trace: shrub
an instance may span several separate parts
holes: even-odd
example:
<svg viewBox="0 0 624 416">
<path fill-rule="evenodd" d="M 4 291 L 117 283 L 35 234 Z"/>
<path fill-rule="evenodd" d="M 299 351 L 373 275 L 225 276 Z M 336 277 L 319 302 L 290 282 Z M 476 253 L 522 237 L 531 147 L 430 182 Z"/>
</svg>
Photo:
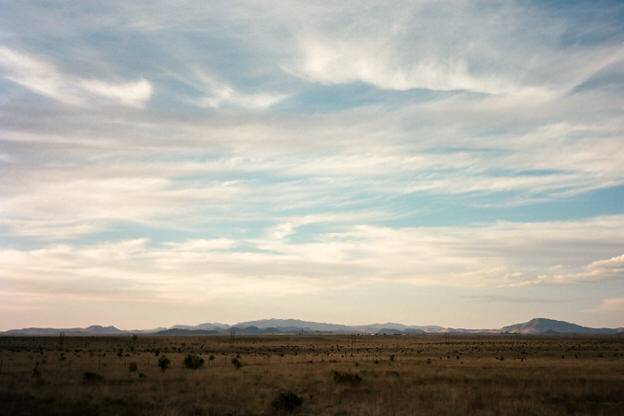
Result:
<svg viewBox="0 0 624 416">
<path fill-rule="evenodd" d="M 33 378 L 38 380 L 41 379 L 41 371 L 39 365 L 39 363 L 37 362 L 34 367 L 32 371 L 32 376 Z"/>
<path fill-rule="evenodd" d="M 192 369 L 196 369 L 201 368 L 204 364 L 204 359 L 201 357 L 197 355 L 192 354 L 188 354 L 185 358 L 183 362 L 184 366 L 187 368 Z"/>
<path fill-rule="evenodd" d="M 138 370 L 138 366 L 136 362 L 130 362 L 128 368 L 130 372 L 136 372 Z"/>
<path fill-rule="evenodd" d="M 165 356 L 161 356 L 158 361 L 158 365 L 162 372 L 165 372 L 166 369 L 170 367 L 171 361 Z"/>
<path fill-rule="evenodd" d="M 280 392 L 277 397 L 273 400 L 272 405 L 275 410 L 279 411 L 283 411 L 292 412 L 303 404 L 303 398 L 291 391 L 287 391 L 283 392 Z"/>
<path fill-rule="evenodd" d="M 231 361 L 232 364 L 236 369 L 240 369 L 242 366 L 242 364 L 240 360 L 236 357 L 233 357 Z"/>
<path fill-rule="evenodd" d="M 104 377 L 94 372 L 88 371 L 83 373 L 83 381 L 86 383 L 94 383 L 103 381 Z"/>
<path fill-rule="evenodd" d="M 336 383 L 343 384 L 357 385 L 363 381 L 360 375 L 356 373 L 344 372 L 335 371 L 333 376 Z"/>
</svg>

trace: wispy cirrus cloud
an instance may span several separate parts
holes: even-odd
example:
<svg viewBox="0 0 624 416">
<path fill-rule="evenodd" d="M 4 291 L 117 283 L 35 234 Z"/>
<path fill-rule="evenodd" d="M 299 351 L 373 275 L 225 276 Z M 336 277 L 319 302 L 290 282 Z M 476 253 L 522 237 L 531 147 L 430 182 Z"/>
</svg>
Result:
<svg viewBox="0 0 624 416">
<path fill-rule="evenodd" d="M 53 99 L 66 104 L 81 106 L 91 105 L 94 101 L 107 102 L 132 107 L 143 107 L 153 94 L 152 84 L 143 78 L 138 81 L 116 83 L 93 79 L 86 79 L 62 73 L 55 65 L 46 61 L 9 48 L 5 46 L 0 46 L 0 67 L 4 72 L 6 78 L 36 93 Z"/>
<path fill-rule="evenodd" d="M 0 205 L 0 226 L 6 227 L 11 235 L 47 239 L 68 239 L 102 230 L 112 222 L 125 221 L 133 221 L 143 223 L 157 222 L 171 215 L 184 215 L 180 220 L 171 222 L 172 225 L 188 224 L 188 216 L 197 211 L 199 206 L 208 202 L 214 207 L 225 202 L 243 189 L 242 185 L 229 181 L 225 182 L 177 184 L 161 177 L 116 177 L 102 178 L 94 177 L 78 179 L 62 175 L 47 182 L 40 182 L 20 191 L 14 188 L 22 186 L 10 185 L 2 187 L 8 192 L 11 188 L 11 196 L 7 196 Z"/>
<path fill-rule="evenodd" d="M 256 93 L 244 93 L 239 91 L 230 85 L 222 81 L 218 81 L 212 77 L 200 71 L 196 71 L 198 77 L 201 83 L 200 89 L 208 94 L 200 98 L 196 101 L 199 106 L 213 108 L 217 109 L 224 106 L 231 106 L 240 107 L 248 109 L 266 109 L 288 98 L 289 94 L 271 93 L 262 92 Z"/>
</svg>

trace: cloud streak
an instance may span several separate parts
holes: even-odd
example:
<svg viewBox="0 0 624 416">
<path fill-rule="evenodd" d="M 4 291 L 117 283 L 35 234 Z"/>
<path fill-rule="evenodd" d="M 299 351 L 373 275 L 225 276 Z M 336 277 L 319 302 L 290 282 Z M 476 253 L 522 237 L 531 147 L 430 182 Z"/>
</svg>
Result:
<svg viewBox="0 0 624 416">
<path fill-rule="evenodd" d="M 141 108 L 152 96 L 153 88 L 150 82 L 144 79 L 138 81 L 119 83 L 114 83 L 93 79 L 85 79 L 68 75 L 61 72 L 53 64 L 6 47 L 0 45 L 0 67 L 4 70 L 6 78 L 36 93 L 53 99 L 65 104 L 80 106 L 89 106 L 98 101 L 106 103 Z"/>
</svg>

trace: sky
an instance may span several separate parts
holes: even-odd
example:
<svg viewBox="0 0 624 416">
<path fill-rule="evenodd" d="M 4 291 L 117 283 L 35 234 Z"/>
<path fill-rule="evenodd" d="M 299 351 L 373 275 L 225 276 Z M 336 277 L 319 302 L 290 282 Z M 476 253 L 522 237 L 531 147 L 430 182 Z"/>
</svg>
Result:
<svg viewBox="0 0 624 416">
<path fill-rule="evenodd" d="M 252 1 L 0 1 L 0 327 L 112 325 L 127 329 L 207 322 L 234 322 L 266 318 L 291 318 L 351 324 L 381 321 L 490 329 L 543 316 L 593 326 L 624 327 L 624 3 L 617 1 Z"/>
</svg>

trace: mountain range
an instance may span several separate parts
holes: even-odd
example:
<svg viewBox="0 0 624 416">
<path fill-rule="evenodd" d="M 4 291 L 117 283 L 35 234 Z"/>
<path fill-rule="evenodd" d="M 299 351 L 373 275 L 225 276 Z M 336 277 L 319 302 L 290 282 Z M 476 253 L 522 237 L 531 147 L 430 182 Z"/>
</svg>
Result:
<svg viewBox="0 0 624 416">
<path fill-rule="evenodd" d="M 77 327 L 71 328 L 28 328 L 16 329 L 0 332 L 0 336 L 57 336 L 62 333 L 68 336 L 117 336 L 139 334 L 161 336 L 232 335 L 230 334 L 249 335 L 274 334 L 364 334 L 389 335 L 440 334 L 444 333 L 469 334 L 523 334 L 527 335 L 570 334 L 603 335 L 624 335 L 624 328 L 590 328 L 567 322 L 543 318 L 536 318 L 526 322 L 505 326 L 499 329 L 483 329 L 447 328 L 440 326 L 430 325 L 426 326 L 406 325 L 398 323 L 379 323 L 363 325 L 347 325 L 306 321 L 294 319 L 270 319 L 240 322 L 234 325 L 218 323 L 204 323 L 197 325 L 175 325 L 169 328 L 163 327 L 140 330 L 123 330 L 113 326 L 106 326 L 94 325 L 84 328 Z"/>
</svg>

